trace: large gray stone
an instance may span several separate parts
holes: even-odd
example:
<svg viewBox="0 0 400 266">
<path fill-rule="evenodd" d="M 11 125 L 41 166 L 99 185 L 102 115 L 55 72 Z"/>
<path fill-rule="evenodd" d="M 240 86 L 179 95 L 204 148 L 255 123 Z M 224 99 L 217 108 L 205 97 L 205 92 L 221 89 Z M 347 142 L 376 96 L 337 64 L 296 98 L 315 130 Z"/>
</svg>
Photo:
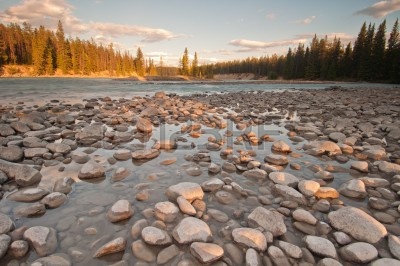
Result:
<svg viewBox="0 0 400 266">
<path fill-rule="evenodd" d="M 286 226 L 284 222 L 283 217 L 280 213 L 273 211 L 268 210 L 262 207 L 256 207 L 248 217 L 248 222 L 251 227 L 261 227 L 265 229 L 267 231 L 271 232 L 273 236 L 279 236 L 285 234 L 287 230 Z"/>
<path fill-rule="evenodd" d="M 341 257 L 342 258 L 347 261 L 355 263 L 367 263 L 373 260 L 378 257 L 378 252 L 376 248 L 372 245 L 368 243 L 362 242 L 356 242 L 343 247 L 339 250 Z"/>
<path fill-rule="evenodd" d="M 30 228 L 25 231 L 23 237 L 32 245 L 36 252 L 40 257 L 46 256 L 53 253 L 56 249 L 58 245 L 57 239 L 57 235 L 56 231 L 52 228 L 41 226 L 35 226 Z"/>
<path fill-rule="evenodd" d="M 160 219 L 160 220 L 168 223 L 174 221 L 179 213 L 179 209 L 174 203 L 167 201 L 165 202 L 159 202 L 156 204 L 155 205 L 154 210 L 154 214 L 156 218 Z"/>
<path fill-rule="evenodd" d="M 389 235 L 388 238 L 388 244 L 391 254 L 396 258 L 400 260 L 400 238 L 397 236 L 393 235 Z"/>
<path fill-rule="evenodd" d="M 10 162 L 18 162 L 22 160 L 24 155 L 24 154 L 23 150 L 19 147 L 18 146 L 14 146 L 6 147 L 0 146 L 0 159 Z"/>
<path fill-rule="evenodd" d="M 141 235 L 144 241 L 145 242 L 150 245 L 168 245 L 172 243 L 172 239 L 171 238 L 167 232 L 158 228 L 151 226 L 149 226 L 142 229 Z"/>
<path fill-rule="evenodd" d="M 66 154 L 70 152 L 71 151 L 71 147 L 68 145 L 61 143 L 51 143 L 49 144 L 45 147 L 51 151 L 51 152 L 56 153 Z"/>
<path fill-rule="evenodd" d="M 182 182 L 171 186 L 167 189 L 166 194 L 168 198 L 175 201 L 176 200 L 178 196 L 183 196 L 187 201 L 192 202 L 197 199 L 202 200 L 204 195 L 204 193 L 200 185 L 196 183 L 188 182 Z"/>
<path fill-rule="evenodd" d="M 386 173 L 391 173 L 400 174 L 400 165 L 398 164 L 388 162 L 384 161 L 383 161 L 378 164 L 379 171 Z"/>
<path fill-rule="evenodd" d="M 289 173 L 283 172 L 273 172 L 269 174 L 269 178 L 276 184 L 279 184 L 288 186 L 293 187 L 297 187 L 298 183 L 299 183 L 299 179 L 295 176 Z"/>
<path fill-rule="evenodd" d="M 275 184 L 274 189 L 277 193 L 278 194 L 287 200 L 289 200 L 296 201 L 297 203 L 305 205 L 307 201 L 306 200 L 304 196 L 298 191 L 291 187 L 284 185 L 279 184 Z"/>
<path fill-rule="evenodd" d="M 11 237 L 5 234 L 0 234 L 0 259 L 5 255 L 8 249 L 11 242 Z"/>
<path fill-rule="evenodd" d="M 186 244 L 194 242 L 208 242 L 212 240 L 212 234 L 210 229 L 208 225 L 203 221 L 199 219 L 192 217 L 187 217 L 182 220 L 173 230 L 172 234 L 175 240 L 180 244 Z"/>
<path fill-rule="evenodd" d="M 319 256 L 323 257 L 336 258 L 337 256 L 336 250 L 335 247 L 332 242 L 325 238 L 314 236 L 308 235 L 303 238 L 303 240 L 309 250 Z"/>
<path fill-rule="evenodd" d="M 94 161 L 90 161 L 85 164 L 82 167 L 78 175 L 79 178 L 82 179 L 89 179 L 103 177 L 105 173 L 105 170 L 103 166 Z"/>
<path fill-rule="evenodd" d="M 235 242 L 236 242 L 245 246 L 249 248 L 253 248 L 259 251 L 264 252 L 267 248 L 267 241 L 263 233 L 262 233 L 258 230 L 250 228 L 237 228 L 232 231 L 232 236 Z"/>
<path fill-rule="evenodd" d="M 119 200 L 115 203 L 114 203 L 110 210 L 108 211 L 107 215 L 108 219 L 112 222 L 117 222 L 128 219 L 134 214 L 134 211 L 129 201 L 127 200 Z"/>
<path fill-rule="evenodd" d="M 190 249 L 192 255 L 197 258 L 200 262 L 205 263 L 210 263 L 215 261 L 222 257 L 224 254 L 224 250 L 218 245 L 210 243 L 195 242 L 191 244 Z"/>
<path fill-rule="evenodd" d="M 380 240 L 387 235 L 387 231 L 384 225 L 383 225 L 371 216 L 366 213 L 358 208 L 350 207 L 343 207 L 336 211 L 328 213 L 328 218 L 330 223 L 335 229 L 340 230 L 350 235 L 357 240 L 374 244 Z"/>
<path fill-rule="evenodd" d="M 0 234 L 6 234 L 12 230 L 14 226 L 13 222 L 10 217 L 5 214 L 4 214 L 0 212 Z"/>
<path fill-rule="evenodd" d="M 23 165 L 7 162 L 3 160 L 0 160 L 0 170 L 6 173 L 9 178 L 14 179 L 15 179 L 16 183 L 21 186 L 29 186 L 38 183 L 41 179 L 42 176 L 39 171 L 27 165 Z"/>
</svg>

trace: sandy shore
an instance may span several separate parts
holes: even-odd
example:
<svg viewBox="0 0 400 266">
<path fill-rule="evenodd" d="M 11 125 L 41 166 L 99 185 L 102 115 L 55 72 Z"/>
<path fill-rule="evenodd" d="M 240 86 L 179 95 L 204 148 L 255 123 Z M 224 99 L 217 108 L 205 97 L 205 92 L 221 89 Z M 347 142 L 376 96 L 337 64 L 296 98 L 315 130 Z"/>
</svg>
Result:
<svg viewBox="0 0 400 266">
<path fill-rule="evenodd" d="M 346 265 L 361 263 L 396 265 L 400 263 L 400 210 L 400 90 L 392 88 L 370 89 L 346 89 L 336 87 L 323 90 L 306 89 L 275 92 L 267 91 L 198 94 L 182 96 L 158 92 L 153 95 L 114 99 L 104 95 L 71 104 L 54 99 L 38 106 L 28 106 L 23 103 L 1 107 L 0 138 L 0 256 L 1 262 L 42 263 L 52 265 L 133 265 L 137 264 L 182 265 L 243 265 L 255 262 L 259 265 Z"/>
</svg>

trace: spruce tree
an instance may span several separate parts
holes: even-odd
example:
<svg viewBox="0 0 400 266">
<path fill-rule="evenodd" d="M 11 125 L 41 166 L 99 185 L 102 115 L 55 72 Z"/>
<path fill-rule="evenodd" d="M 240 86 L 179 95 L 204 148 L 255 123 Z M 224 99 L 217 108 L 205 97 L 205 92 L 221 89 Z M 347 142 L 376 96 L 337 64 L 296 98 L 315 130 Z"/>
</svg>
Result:
<svg viewBox="0 0 400 266">
<path fill-rule="evenodd" d="M 193 77 L 197 77 L 199 76 L 199 72 L 198 59 L 197 52 L 195 52 L 193 62 L 192 60 L 192 65 L 191 69 L 192 71 L 192 75 Z"/>
<path fill-rule="evenodd" d="M 146 75 L 145 74 L 145 61 L 144 56 L 142 51 L 139 46 L 139 48 L 137 50 L 135 61 L 135 67 L 137 75 L 142 76 Z"/>
<path fill-rule="evenodd" d="M 352 75 L 354 78 L 358 78 L 363 54 L 364 52 L 366 39 L 367 37 L 367 32 L 366 23 L 364 22 L 361 28 L 357 38 L 354 45 L 353 54 L 353 71 Z"/>
<path fill-rule="evenodd" d="M 400 44 L 399 24 L 398 19 L 397 19 L 394 25 L 389 38 L 388 43 L 387 53 L 386 60 L 386 67 L 387 77 L 391 82 L 400 83 Z"/>
<path fill-rule="evenodd" d="M 65 39 L 63 27 L 61 22 L 59 19 L 56 34 L 56 45 L 57 53 L 56 51 L 57 64 L 57 68 L 61 70 L 63 74 L 67 74 L 66 57 L 65 52 L 66 54 L 65 43 Z"/>
<path fill-rule="evenodd" d="M 189 57 L 188 50 L 189 49 L 185 48 L 184 53 L 181 60 L 181 74 L 186 76 L 189 75 Z"/>
</svg>

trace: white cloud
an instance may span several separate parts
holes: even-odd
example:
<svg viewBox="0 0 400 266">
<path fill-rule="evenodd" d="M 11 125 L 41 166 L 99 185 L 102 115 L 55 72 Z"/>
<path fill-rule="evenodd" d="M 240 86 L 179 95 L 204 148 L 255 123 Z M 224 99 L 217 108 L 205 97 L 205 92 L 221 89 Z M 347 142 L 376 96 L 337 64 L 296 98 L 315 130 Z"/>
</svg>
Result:
<svg viewBox="0 0 400 266">
<path fill-rule="evenodd" d="M 302 20 L 297 20 L 296 23 L 301 24 L 310 24 L 315 18 L 316 20 L 316 16 L 311 16 Z"/>
<path fill-rule="evenodd" d="M 305 43 L 307 40 L 307 38 L 296 38 L 292 39 L 284 40 L 269 42 L 265 42 L 257 41 L 242 39 L 230 40 L 229 44 L 237 47 L 241 47 L 242 49 L 236 51 L 239 52 L 248 52 L 267 49 L 270 48 L 279 47 L 283 46 L 296 45 L 300 43 Z"/>
<path fill-rule="evenodd" d="M 65 0 L 23 0 L 20 4 L 9 7 L 5 11 L 0 13 L 0 21 L 8 23 L 13 22 L 18 23 L 27 22 L 36 27 L 42 25 L 50 29 L 55 29 L 59 19 L 63 24 L 65 32 L 71 34 L 77 34 L 90 32 L 94 35 L 98 35 L 115 37 L 128 36 L 138 36 L 142 38 L 142 42 L 156 42 L 181 37 L 184 35 L 177 35 L 165 29 L 145 27 L 143 26 L 96 22 L 85 23 L 73 14 L 74 7 Z"/>
<path fill-rule="evenodd" d="M 266 19 L 269 20 L 275 20 L 276 18 L 276 14 L 272 13 L 268 13 L 267 15 L 266 13 Z"/>
<path fill-rule="evenodd" d="M 366 15 L 371 16 L 375 18 L 380 18 L 384 17 L 389 14 L 394 12 L 400 10 L 400 0 L 386 0 L 384 1 L 380 1 L 376 3 L 371 6 L 355 12 L 356 15 Z"/>
<path fill-rule="evenodd" d="M 342 44 L 345 45 L 349 42 L 353 42 L 356 38 L 355 36 L 345 33 L 341 32 L 331 32 L 333 33 L 321 34 L 317 34 L 318 39 L 325 38 L 326 35 L 329 41 L 330 40 L 332 41 L 336 36 L 336 38 L 340 38 Z M 306 39 L 311 40 L 315 35 L 316 34 L 304 34 L 296 35 L 297 38 L 302 39 Z"/>
<path fill-rule="evenodd" d="M 105 35 L 109 35 L 113 37 L 130 36 L 130 35 L 143 37 L 142 42 L 156 42 L 164 40 L 168 40 L 182 36 L 175 35 L 171 32 L 167 30 L 163 29 L 151 28 L 142 26 L 128 25 L 110 23 L 90 22 L 89 27 L 93 30 L 101 34 Z"/>
</svg>

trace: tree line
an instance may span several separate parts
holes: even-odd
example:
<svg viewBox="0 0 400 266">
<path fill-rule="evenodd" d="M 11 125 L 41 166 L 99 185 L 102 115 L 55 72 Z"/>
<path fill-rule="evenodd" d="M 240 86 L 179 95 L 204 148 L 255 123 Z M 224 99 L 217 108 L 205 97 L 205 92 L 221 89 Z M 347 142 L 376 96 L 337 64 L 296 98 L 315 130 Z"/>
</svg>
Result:
<svg viewBox="0 0 400 266">
<path fill-rule="evenodd" d="M 296 49 L 289 48 L 287 54 L 279 56 L 275 54 L 271 56 L 253 57 L 242 60 L 235 60 L 207 65 L 208 69 L 211 69 L 212 75 L 219 74 L 227 74 L 252 73 L 258 77 L 262 76 L 274 79 L 281 77 L 285 79 L 326 80 L 356 80 L 400 83 L 400 47 L 399 24 L 397 19 L 393 26 L 388 41 L 386 37 L 386 19 L 376 29 L 374 24 L 368 25 L 364 22 L 354 43 L 349 42 L 347 45 L 343 45 L 340 39 L 335 37 L 332 41 L 327 37 L 323 38 L 319 38 L 315 35 L 311 42 L 307 47 L 303 44 L 299 44 Z"/>
<path fill-rule="evenodd" d="M 33 67 L 33 75 L 55 75 L 57 70 L 58 74 L 68 75 L 72 74 L 79 75 L 89 75 L 98 73 L 102 73 L 111 76 L 126 76 L 135 74 L 142 76 L 148 74 L 153 75 L 157 75 L 157 67 L 152 59 L 145 59 L 143 52 L 138 48 L 135 57 L 127 52 L 121 52 L 115 49 L 112 43 L 106 46 L 96 43 L 92 38 L 90 41 L 86 40 L 67 38 L 65 36 L 62 23 L 59 21 L 56 32 L 46 29 L 43 25 L 38 28 L 33 28 L 29 23 L 23 23 L 21 27 L 18 23 L 12 23 L 6 26 L 0 23 L 0 71 L 3 65 L 28 65 Z"/>
<path fill-rule="evenodd" d="M 376 29 L 374 23 L 368 25 L 364 22 L 354 43 L 342 44 L 340 38 L 327 39 L 329 37 L 319 38 L 315 35 L 310 44 L 306 46 L 301 43 L 295 49 L 289 48 L 286 55 L 273 55 L 200 65 L 196 51 L 192 61 L 189 60 L 189 53 L 186 47 L 177 67 L 165 66 L 162 58 L 157 66 L 151 58 L 145 59 L 143 52 L 138 47 L 135 57 L 126 51 L 122 52 L 114 48 L 112 43 L 108 45 L 98 44 L 92 38 L 90 41 L 77 38 L 66 38 L 62 24 L 59 20 L 56 32 L 46 29 L 43 25 L 36 29 L 26 23 L 21 24 L 13 23 L 6 26 L 0 23 L 0 76 L 3 65 L 28 65 L 33 67 L 33 75 L 46 75 L 63 74 L 88 75 L 100 73 L 112 76 L 128 76 L 136 74 L 140 76 L 151 75 L 169 76 L 178 74 L 200 78 L 212 78 L 216 74 L 229 74 L 252 73 L 257 77 L 267 77 L 271 79 L 340 80 L 355 80 L 389 82 L 400 83 L 400 43 L 399 24 L 397 19 L 393 26 L 388 39 L 386 35 L 386 19 Z"/>
</svg>

